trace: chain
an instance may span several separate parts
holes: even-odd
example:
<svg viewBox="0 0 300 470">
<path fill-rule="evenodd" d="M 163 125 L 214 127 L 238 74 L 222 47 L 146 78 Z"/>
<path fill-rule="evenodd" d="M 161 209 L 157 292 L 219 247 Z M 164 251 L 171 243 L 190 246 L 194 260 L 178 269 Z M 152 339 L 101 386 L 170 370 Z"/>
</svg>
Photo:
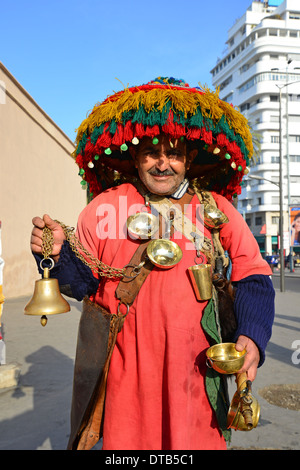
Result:
<svg viewBox="0 0 300 470">
<path fill-rule="evenodd" d="M 52 231 L 47 227 L 46 226 L 43 230 L 42 245 L 42 253 L 45 259 L 48 259 L 50 256 L 52 252 L 54 241 L 54 239 Z"/>
<path fill-rule="evenodd" d="M 74 233 L 74 227 L 68 227 L 59 221 L 55 220 L 62 228 L 72 250 L 79 259 L 93 271 L 101 276 L 111 278 L 120 278 L 124 277 L 125 269 L 123 268 L 120 269 L 111 267 L 102 262 L 87 251 L 82 244 L 77 238 Z M 45 238 L 47 238 L 48 244 L 45 243 L 45 249 L 47 249 L 47 254 L 51 247 L 50 255 L 52 250 L 53 242 L 53 235 L 51 230 L 45 227 L 44 231 L 46 231 Z M 50 231 L 52 239 L 52 243 L 50 240 L 49 231 Z M 89 263 L 82 253 L 91 261 Z M 79 250 L 81 250 L 81 254 Z"/>
</svg>

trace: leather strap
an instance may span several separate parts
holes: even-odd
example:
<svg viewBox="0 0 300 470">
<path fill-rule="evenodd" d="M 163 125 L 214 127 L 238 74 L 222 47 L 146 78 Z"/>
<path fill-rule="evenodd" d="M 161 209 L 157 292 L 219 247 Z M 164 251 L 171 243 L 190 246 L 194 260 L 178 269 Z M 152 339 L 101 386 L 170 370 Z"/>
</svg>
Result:
<svg viewBox="0 0 300 470">
<path fill-rule="evenodd" d="M 126 268 L 125 275 L 120 281 L 116 290 L 115 294 L 118 300 L 122 303 L 129 306 L 133 304 L 134 300 L 140 289 L 147 277 L 150 273 L 154 266 L 151 262 L 146 256 L 147 247 L 151 240 L 143 242 L 138 247 Z M 143 264 L 141 267 L 141 262 Z"/>
</svg>

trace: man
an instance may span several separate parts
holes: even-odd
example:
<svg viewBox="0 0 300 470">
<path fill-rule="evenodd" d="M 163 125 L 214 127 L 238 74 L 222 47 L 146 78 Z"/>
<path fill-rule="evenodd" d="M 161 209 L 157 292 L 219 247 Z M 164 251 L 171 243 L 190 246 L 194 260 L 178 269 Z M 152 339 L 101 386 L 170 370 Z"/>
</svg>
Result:
<svg viewBox="0 0 300 470">
<path fill-rule="evenodd" d="M 237 327 L 232 337 L 239 351 L 248 350 L 242 371 L 246 371 L 251 382 L 255 379 L 257 367 L 263 364 L 265 347 L 270 337 L 274 313 L 274 291 L 269 277 L 270 269 L 260 255 L 258 246 L 243 219 L 229 201 L 240 189 L 240 184 L 252 151 L 250 134 L 245 120 L 238 112 L 209 92 L 190 87 L 181 81 L 159 78 L 153 82 L 115 94 L 96 107 L 79 129 L 76 157 L 84 183 L 88 182 L 93 199 L 79 217 L 76 235 L 82 245 L 70 244 L 61 225 L 47 216 L 35 218 L 30 247 L 38 259 L 42 252 L 42 230 L 46 226 L 52 230 L 54 240 L 52 256 L 57 264 L 51 274 L 58 278 L 63 292 L 80 300 L 85 299 L 79 334 L 74 380 L 70 449 L 87 449 L 92 447 L 103 434 L 103 449 L 187 449 L 225 449 L 229 434 L 226 428 L 226 403 L 222 377 L 207 368 L 205 353 L 210 344 L 222 341 L 218 323 L 216 294 L 207 300 L 197 300 L 187 269 L 196 264 L 210 264 L 213 271 L 221 258 L 224 267 L 228 266 L 227 251 L 231 264 L 231 280 L 236 288 L 234 305 Z M 134 238 L 126 229 L 127 218 L 133 214 L 150 210 L 159 218 L 159 231 L 152 236 L 172 240 L 182 253 L 182 258 L 170 269 L 149 262 L 149 240 Z M 208 222 L 208 202 L 228 217 L 220 226 L 213 220 Z M 99 260 L 98 271 L 89 267 L 91 259 Z M 105 332 L 101 319 L 108 319 L 109 333 Z M 102 347 L 105 351 L 105 358 L 95 359 Z M 174 207 L 175 219 L 166 217 Z M 182 224 L 178 223 L 178 207 Z"/>
</svg>

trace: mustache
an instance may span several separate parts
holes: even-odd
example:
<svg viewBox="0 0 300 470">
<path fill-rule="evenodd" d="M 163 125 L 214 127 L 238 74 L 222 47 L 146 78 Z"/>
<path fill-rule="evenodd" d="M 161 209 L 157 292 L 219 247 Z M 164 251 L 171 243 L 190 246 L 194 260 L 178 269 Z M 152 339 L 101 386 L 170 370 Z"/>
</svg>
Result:
<svg viewBox="0 0 300 470">
<path fill-rule="evenodd" d="M 149 174 L 155 176 L 175 176 L 175 172 L 170 169 L 165 169 L 167 170 L 162 171 L 156 168 L 152 168 L 154 169 L 149 170 Z"/>
</svg>

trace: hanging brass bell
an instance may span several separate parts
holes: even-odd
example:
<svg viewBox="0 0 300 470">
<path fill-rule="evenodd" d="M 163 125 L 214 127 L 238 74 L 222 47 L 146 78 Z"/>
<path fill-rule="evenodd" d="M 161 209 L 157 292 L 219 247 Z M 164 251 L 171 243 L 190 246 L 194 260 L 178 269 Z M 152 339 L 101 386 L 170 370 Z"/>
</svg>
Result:
<svg viewBox="0 0 300 470">
<path fill-rule="evenodd" d="M 29 302 L 26 306 L 24 312 L 27 315 L 41 316 L 41 323 L 44 327 L 47 323 L 47 315 L 60 314 L 70 311 L 70 305 L 61 295 L 59 288 L 58 280 L 54 278 L 50 278 L 50 268 L 44 268 L 43 278 L 35 282 L 35 287 L 32 299 Z"/>
</svg>

